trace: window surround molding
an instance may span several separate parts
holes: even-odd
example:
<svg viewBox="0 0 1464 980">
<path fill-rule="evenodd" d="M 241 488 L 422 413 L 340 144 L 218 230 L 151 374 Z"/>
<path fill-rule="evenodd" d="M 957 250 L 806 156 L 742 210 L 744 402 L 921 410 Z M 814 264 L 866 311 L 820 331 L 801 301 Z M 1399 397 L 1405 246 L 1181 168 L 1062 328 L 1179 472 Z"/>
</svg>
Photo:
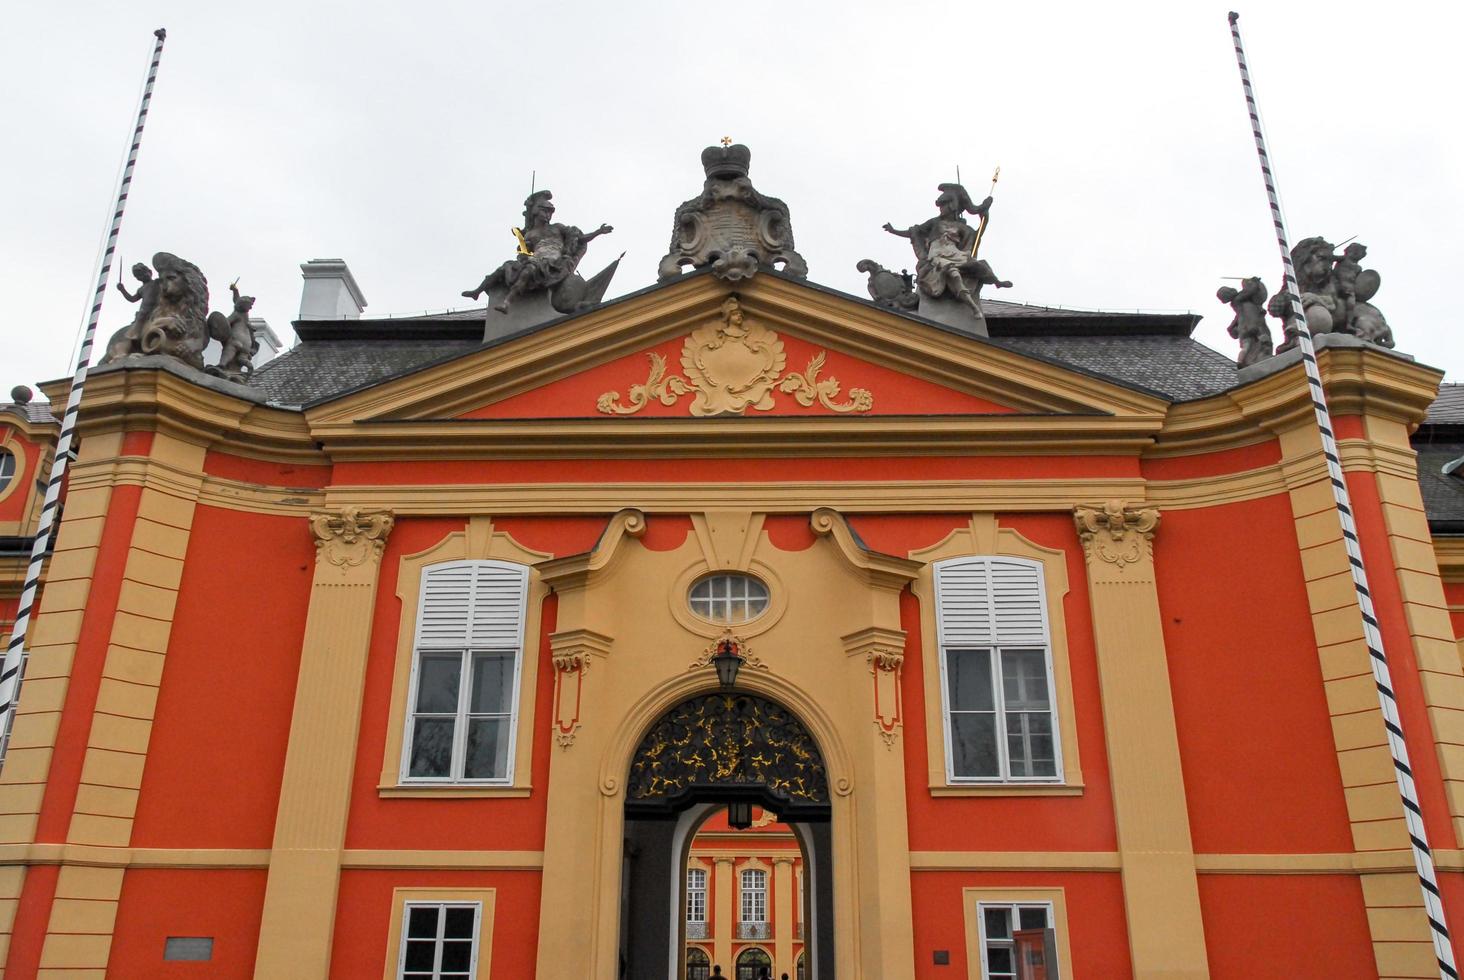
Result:
<svg viewBox="0 0 1464 980">
<path fill-rule="evenodd" d="M 748 857 L 734 864 L 733 869 L 735 890 L 734 907 L 734 923 L 745 921 L 759 921 L 771 923 L 773 881 L 771 865 L 757 857 Z M 741 919 L 743 904 L 744 880 L 743 874 L 748 871 L 756 871 L 762 873 L 763 889 L 762 887 L 764 919 L 760 920 L 745 920 Z"/>
<path fill-rule="evenodd" d="M 983 980 L 985 956 L 980 914 L 982 904 L 1048 904 L 1051 908 L 1051 920 L 1055 933 L 1059 969 L 1067 976 L 1072 975 L 1069 935 L 1065 903 L 1065 891 L 1061 888 L 1018 888 L 968 887 L 963 889 L 963 900 L 968 976 L 969 980 Z"/>
<path fill-rule="evenodd" d="M 1044 796 L 1081 794 L 1084 786 L 1079 753 L 1065 619 L 1065 598 L 1069 592 L 1066 551 L 1039 546 L 1012 529 L 999 527 L 994 513 L 973 514 L 969 524 L 955 528 L 946 538 L 927 548 L 910 552 L 909 557 L 923 564 L 910 588 L 919 602 L 929 789 L 933 796 Z M 1060 782 L 954 782 L 948 779 L 941 655 L 937 619 L 934 568 L 937 562 L 959 557 L 1017 557 L 1041 563 L 1047 614 L 1054 703 L 1064 779 Z"/>
<path fill-rule="evenodd" d="M 441 541 L 418 553 L 402 556 L 399 562 L 396 595 L 402 604 L 387 731 L 378 796 L 423 798 L 520 797 L 529 796 L 541 633 L 541 609 L 549 591 L 535 566 L 552 558 L 551 554 L 528 549 L 503 532 L 494 530 L 490 517 L 473 516 L 468 520 L 466 530 L 449 533 Z M 499 560 L 529 567 L 520 667 L 513 777 L 511 784 L 448 783 L 409 783 L 400 781 L 423 571 L 427 566 L 454 561 Z"/>
<path fill-rule="evenodd" d="M 8 454 L 12 457 L 14 469 L 7 480 L 0 486 L 0 501 L 3 501 L 13 494 L 24 481 L 27 470 L 27 457 L 24 446 L 20 439 L 13 437 L 13 433 L 7 433 L 5 438 L 0 438 L 0 454 Z"/>
<path fill-rule="evenodd" d="M 477 962 L 474 980 L 489 980 L 491 973 L 491 959 L 496 893 L 496 889 L 460 889 L 417 887 L 398 887 L 393 889 L 384 974 L 384 980 L 398 980 L 402 945 L 405 911 L 407 904 L 460 903 L 476 903 L 480 906 L 479 932 L 476 938 Z"/>
</svg>

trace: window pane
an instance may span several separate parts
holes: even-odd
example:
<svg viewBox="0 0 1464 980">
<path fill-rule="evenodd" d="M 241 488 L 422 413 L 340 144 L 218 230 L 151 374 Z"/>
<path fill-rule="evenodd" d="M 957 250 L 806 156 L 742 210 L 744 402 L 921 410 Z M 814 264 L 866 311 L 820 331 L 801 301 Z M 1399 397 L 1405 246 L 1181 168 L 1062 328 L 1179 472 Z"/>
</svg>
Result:
<svg viewBox="0 0 1464 980">
<path fill-rule="evenodd" d="M 1045 710 L 1051 707 L 1047 680 L 1045 652 L 1041 650 L 1003 650 L 1001 655 L 1004 696 L 1007 710 Z"/>
<path fill-rule="evenodd" d="M 444 936 L 448 938 L 465 939 L 473 939 L 473 927 L 476 911 L 473 907 L 449 907 L 445 910 L 446 920 Z"/>
<path fill-rule="evenodd" d="M 420 718 L 415 720 L 409 769 L 409 775 L 415 777 L 440 777 L 450 775 L 453 734 L 455 724 L 453 719 Z"/>
<path fill-rule="evenodd" d="M 515 660 L 514 655 L 490 654 L 473 654 L 473 672 L 468 710 L 472 713 L 507 713 L 511 711 L 511 701 Z"/>
<path fill-rule="evenodd" d="M 996 721 L 994 712 L 979 713 L 957 713 L 951 715 L 951 744 L 953 775 L 965 777 L 994 777 L 1000 774 L 997 756 Z"/>
<path fill-rule="evenodd" d="M 476 719 L 470 719 L 467 752 L 463 778 L 474 779 L 501 778 L 507 775 L 509 733 L 508 720 L 503 718 Z"/>
<path fill-rule="evenodd" d="M 994 697 L 992 685 L 990 650 L 953 650 L 947 652 L 947 673 L 950 710 L 990 710 L 994 708 Z"/>
<path fill-rule="evenodd" d="M 416 709 L 417 713 L 453 713 L 457 711 L 461 666 L 461 658 L 459 654 L 445 655 L 430 655 L 424 654 L 420 656 Z"/>
<path fill-rule="evenodd" d="M 1038 713 L 1010 712 L 1007 714 L 1008 746 L 1011 775 L 1016 776 L 1051 776 L 1056 774 L 1051 716 L 1048 712 Z"/>
<path fill-rule="evenodd" d="M 1028 929 L 1047 928 L 1047 911 L 1045 907 L 1039 907 L 1033 908 L 1030 907 L 1019 909 L 1020 928 Z"/>
<path fill-rule="evenodd" d="M 433 970 L 436 947 L 435 941 L 429 940 L 413 940 L 408 942 L 405 958 L 405 966 L 406 970 L 429 971 Z"/>
<path fill-rule="evenodd" d="M 408 937 L 424 937 L 435 938 L 437 926 L 438 909 L 434 907 L 414 907 L 409 910 Z"/>
<path fill-rule="evenodd" d="M 445 941 L 443 945 L 442 960 L 442 971 L 467 972 L 471 963 L 472 941 Z"/>
<path fill-rule="evenodd" d="M 1007 908 L 988 908 L 984 910 L 984 935 L 989 939 L 1011 938 L 1010 918 L 1011 910 Z"/>
</svg>

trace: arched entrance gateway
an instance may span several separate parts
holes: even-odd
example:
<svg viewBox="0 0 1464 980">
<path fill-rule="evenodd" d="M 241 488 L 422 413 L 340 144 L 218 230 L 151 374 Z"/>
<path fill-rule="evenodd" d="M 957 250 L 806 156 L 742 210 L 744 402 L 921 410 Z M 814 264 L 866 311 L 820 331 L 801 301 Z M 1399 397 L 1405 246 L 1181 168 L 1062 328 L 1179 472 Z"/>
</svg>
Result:
<svg viewBox="0 0 1464 980">
<path fill-rule="evenodd" d="M 833 979 L 833 899 L 830 789 L 822 752 L 800 719 L 784 706 L 757 693 L 719 691 L 692 696 L 668 710 L 646 731 L 632 757 L 626 785 L 619 976 L 641 980 L 681 977 L 684 969 L 687 858 L 696 830 L 711 814 L 726 806 L 732 827 L 746 827 L 752 806 L 760 807 L 791 827 L 801 849 L 805 878 L 799 915 L 808 940 L 807 978 Z M 730 979 L 734 963 L 720 964 Z"/>
</svg>

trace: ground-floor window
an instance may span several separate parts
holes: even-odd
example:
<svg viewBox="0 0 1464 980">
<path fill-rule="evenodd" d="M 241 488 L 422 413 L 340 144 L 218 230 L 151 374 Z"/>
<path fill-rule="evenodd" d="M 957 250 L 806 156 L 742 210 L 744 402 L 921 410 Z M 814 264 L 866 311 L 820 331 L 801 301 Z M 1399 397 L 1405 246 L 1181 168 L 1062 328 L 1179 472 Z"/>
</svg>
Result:
<svg viewBox="0 0 1464 980">
<path fill-rule="evenodd" d="M 710 975 L 710 960 L 706 952 L 694 947 L 688 950 L 686 960 L 686 980 L 707 980 Z"/>
<path fill-rule="evenodd" d="M 399 977 L 403 980 L 468 980 L 476 975 L 477 946 L 481 909 L 480 903 L 408 902 L 404 909 Z"/>
<path fill-rule="evenodd" d="M 772 962 L 767 953 L 759 948 L 751 948 L 742 952 L 738 957 L 736 963 L 736 980 L 760 980 L 771 975 Z"/>
<path fill-rule="evenodd" d="M 800 953 L 796 962 L 796 976 L 797 980 L 806 980 L 805 970 L 806 972 L 806 953 Z"/>
<path fill-rule="evenodd" d="M 982 954 L 982 977 L 986 980 L 1020 980 L 1035 976 L 1053 976 L 1053 964 L 1045 964 L 1044 939 L 1046 930 L 1053 924 L 1051 903 L 995 903 L 981 902 L 978 907 Z M 1035 967 L 1044 972 L 1034 972 Z"/>
</svg>

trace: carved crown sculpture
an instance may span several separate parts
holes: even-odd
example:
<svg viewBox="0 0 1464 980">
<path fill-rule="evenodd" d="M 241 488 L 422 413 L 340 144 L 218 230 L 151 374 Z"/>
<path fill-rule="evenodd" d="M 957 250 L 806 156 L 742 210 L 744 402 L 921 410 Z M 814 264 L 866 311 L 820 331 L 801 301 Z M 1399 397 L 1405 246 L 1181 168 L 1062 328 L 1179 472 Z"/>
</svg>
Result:
<svg viewBox="0 0 1464 980">
<path fill-rule="evenodd" d="M 701 157 L 702 164 L 707 177 L 727 180 L 749 176 L 751 150 L 741 143 L 728 146 L 710 146 L 703 150 Z"/>
<path fill-rule="evenodd" d="M 748 178 L 751 150 L 743 144 L 710 147 L 703 150 L 701 158 L 706 176 L 702 194 L 683 203 L 676 211 L 669 252 L 661 261 L 658 272 L 660 280 L 676 278 L 688 264 L 695 269 L 710 267 L 715 276 L 734 281 L 750 277 L 760 270 L 778 269 L 792 276 L 806 277 L 807 264 L 795 249 L 788 208 L 781 200 L 759 193 Z"/>
</svg>

